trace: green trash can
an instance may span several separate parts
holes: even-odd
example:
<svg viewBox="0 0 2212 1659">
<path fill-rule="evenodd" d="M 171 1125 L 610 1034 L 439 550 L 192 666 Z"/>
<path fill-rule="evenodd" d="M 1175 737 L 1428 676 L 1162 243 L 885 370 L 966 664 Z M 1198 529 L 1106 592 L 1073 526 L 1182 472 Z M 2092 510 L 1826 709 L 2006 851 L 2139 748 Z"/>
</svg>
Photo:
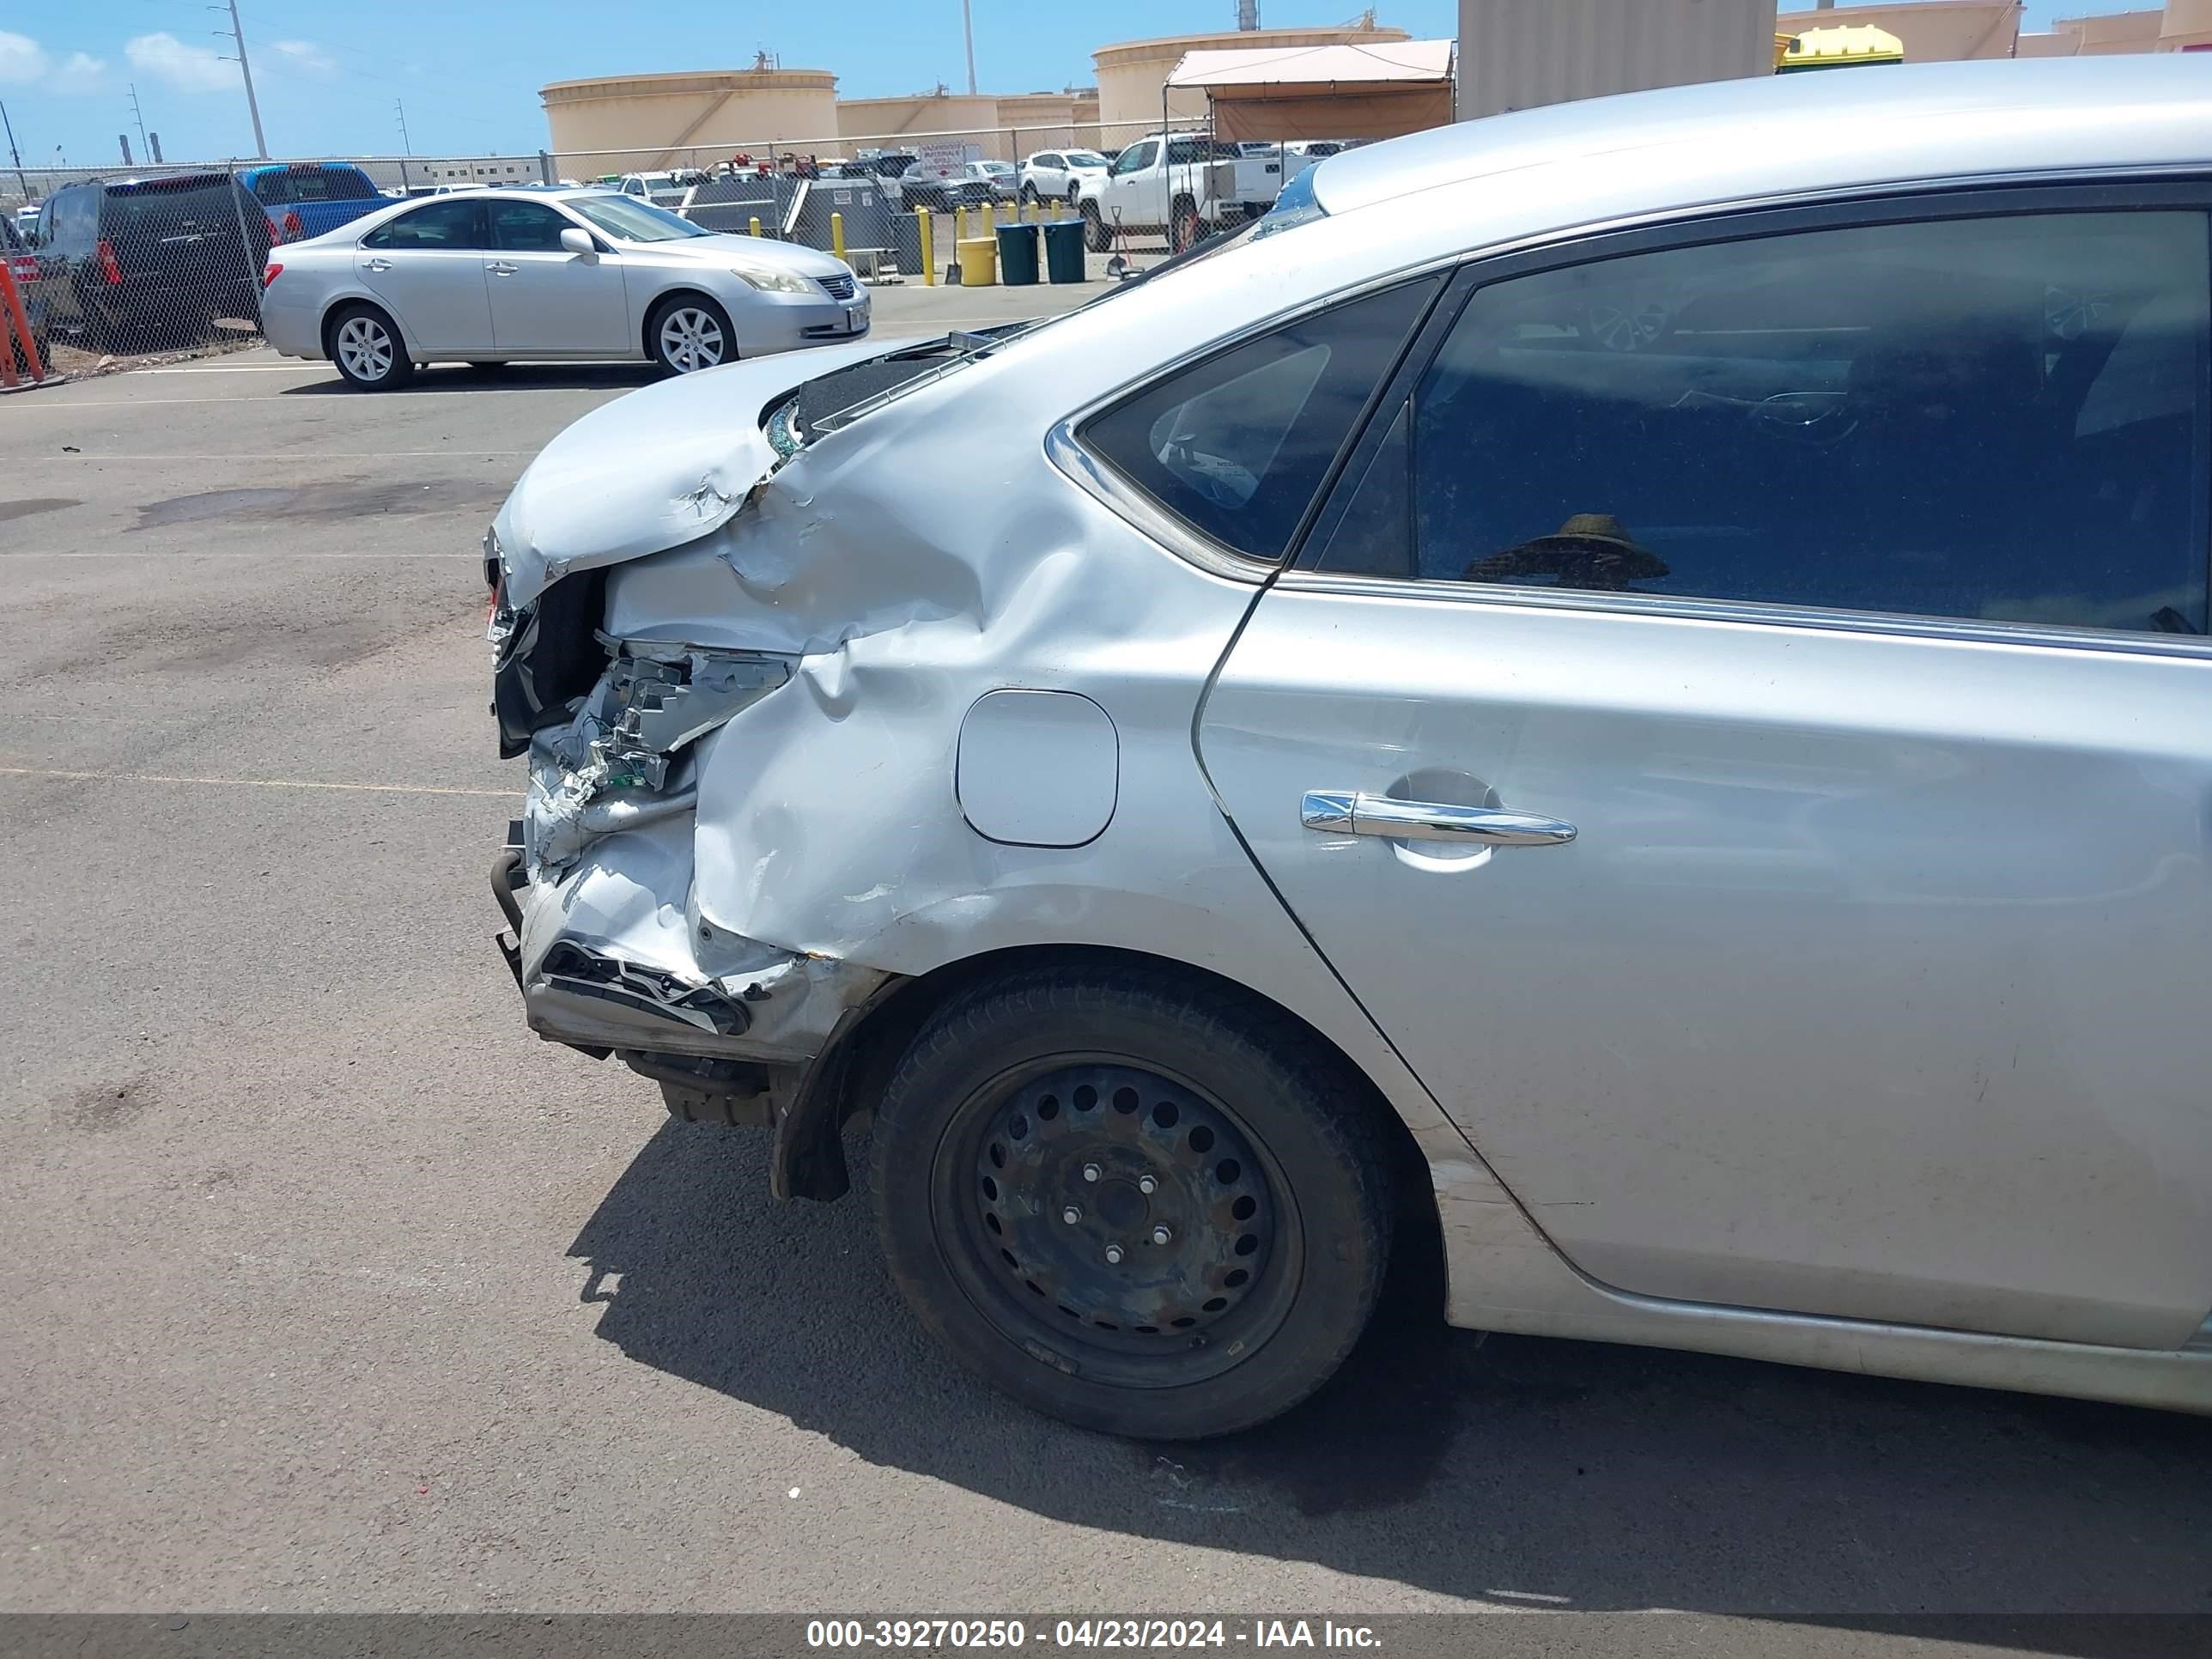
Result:
<svg viewBox="0 0 2212 1659">
<path fill-rule="evenodd" d="M 1036 285 L 1039 278 L 1039 260 L 1035 226 L 1018 223 L 996 228 L 1000 283 L 1008 286 Z"/>
<path fill-rule="evenodd" d="M 1042 227 L 1048 276 L 1051 283 L 1081 283 L 1086 280 L 1085 236 L 1086 224 L 1081 217 L 1046 222 Z"/>
</svg>

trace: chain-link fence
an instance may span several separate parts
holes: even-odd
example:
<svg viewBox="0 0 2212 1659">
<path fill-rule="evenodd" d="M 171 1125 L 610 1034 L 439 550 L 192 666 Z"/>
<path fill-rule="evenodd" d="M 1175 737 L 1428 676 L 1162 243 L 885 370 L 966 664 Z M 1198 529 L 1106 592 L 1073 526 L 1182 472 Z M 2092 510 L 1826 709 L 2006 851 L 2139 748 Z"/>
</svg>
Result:
<svg viewBox="0 0 2212 1659">
<path fill-rule="evenodd" d="M 844 256 L 865 280 L 952 270 L 958 244 L 1017 215 L 1029 221 L 1082 216 L 1090 252 L 1156 256 L 1264 209 L 1305 160 L 1290 148 L 1223 144 L 1197 124 L 1128 122 L 848 135 L 839 138 L 500 156 L 387 156 L 103 169 L 10 169 L 0 175 L 0 241 L 43 358 L 64 372 L 84 372 L 155 354 L 204 354 L 258 343 L 261 283 L 273 248 L 331 231 L 402 198 L 497 185 L 599 183 L 672 210 L 713 230 L 796 240 Z"/>
<path fill-rule="evenodd" d="M 921 268 L 916 210 L 928 216 L 936 264 L 949 264 L 953 242 L 981 226 L 987 206 L 1000 223 L 1010 210 L 1036 217 L 1078 214 L 1089 220 L 1091 251 L 1162 254 L 1215 228 L 1265 210 L 1285 181 L 1307 163 L 1303 145 L 1229 145 L 1214 138 L 1206 122 L 1152 121 L 897 132 L 547 154 L 548 176 L 568 182 L 605 184 L 656 202 L 717 229 L 748 231 L 830 246 L 824 203 L 845 219 L 846 243 L 866 273 L 875 249 L 908 275 Z"/>
<path fill-rule="evenodd" d="M 0 175 L 0 243 L 44 363 L 63 373 L 84 373 L 163 356 L 198 355 L 252 345 L 259 341 L 259 296 L 271 249 L 331 230 L 404 198 L 486 185 L 544 182 L 549 173 L 546 157 L 529 156 L 392 156 L 306 161 L 237 161 L 112 168 L 10 168 Z"/>
</svg>

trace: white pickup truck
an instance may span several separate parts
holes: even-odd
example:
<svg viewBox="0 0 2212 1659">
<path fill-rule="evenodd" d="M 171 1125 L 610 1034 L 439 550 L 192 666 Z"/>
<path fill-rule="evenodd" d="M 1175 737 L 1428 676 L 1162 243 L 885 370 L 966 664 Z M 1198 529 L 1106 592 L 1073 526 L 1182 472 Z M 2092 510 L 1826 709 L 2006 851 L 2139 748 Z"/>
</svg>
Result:
<svg viewBox="0 0 2212 1659">
<path fill-rule="evenodd" d="M 1096 192 L 1087 191 L 1079 203 L 1092 252 L 1106 252 L 1116 229 L 1149 234 L 1165 234 L 1170 250 L 1179 252 L 1191 246 L 1210 228 L 1265 213 L 1282 187 L 1284 163 L 1278 155 L 1242 156 L 1237 145 L 1193 132 L 1168 132 L 1136 140 L 1122 149 Z"/>
</svg>

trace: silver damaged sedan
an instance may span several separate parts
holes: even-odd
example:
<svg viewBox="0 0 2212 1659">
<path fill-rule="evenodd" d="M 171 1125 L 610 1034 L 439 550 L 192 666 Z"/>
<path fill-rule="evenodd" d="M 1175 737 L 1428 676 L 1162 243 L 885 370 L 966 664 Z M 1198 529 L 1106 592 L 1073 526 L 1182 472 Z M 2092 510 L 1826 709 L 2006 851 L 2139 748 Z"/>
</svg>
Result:
<svg viewBox="0 0 2212 1659">
<path fill-rule="evenodd" d="M 260 309 L 265 338 L 281 354 L 331 360 L 351 385 L 384 390 L 406 382 L 416 365 L 440 360 L 472 362 L 650 360 L 678 374 L 737 360 L 866 336 L 871 301 L 843 261 L 814 249 L 759 238 L 711 233 L 665 209 L 602 189 L 474 191 L 394 205 L 318 237 L 270 250 Z"/>
<path fill-rule="evenodd" d="M 526 805 L 494 869 L 504 952 L 536 1032 L 655 1080 L 678 1115 L 766 1131 L 775 1195 L 830 1200 L 848 1188 L 841 1129 L 872 1120 L 870 1193 L 891 1268 L 919 1319 L 975 1370 L 1045 1413 L 1138 1437 L 1203 1437 L 1265 1420 L 1320 1387 L 1362 1334 L 1394 1248 L 1441 1235 L 1452 1323 L 2203 1410 L 2212 1406 L 2212 668 L 2207 551 L 2212 549 L 2212 78 L 2180 55 L 1739 82 L 1518 113 L 1344 153 L 1305 173 L 1269 215 L 1056 322 L 890 348 L 852 345 L 665 382 L 589 414 L 538 457 L 486 538 L 500 736 L 529 771 Z"/>
</svg>

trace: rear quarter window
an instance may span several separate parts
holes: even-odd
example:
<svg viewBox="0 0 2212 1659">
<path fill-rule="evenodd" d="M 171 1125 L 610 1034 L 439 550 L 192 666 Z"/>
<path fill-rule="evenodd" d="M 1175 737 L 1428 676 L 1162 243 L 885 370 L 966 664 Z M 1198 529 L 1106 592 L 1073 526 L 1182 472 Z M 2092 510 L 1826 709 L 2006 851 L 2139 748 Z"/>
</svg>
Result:
<svg viewBox="0 0 2212 1659">
<path fill-rule="evenodd" d="M 1159 380 L 1086 422 L 1080 435 L 1091 450 L 1165 509 L 1215 542 L 1254 559 L 1280 559 L 1334 465 L 1442 281 L 1430 276 L 1342 303 L 1280 326 Z"/>
</svg>

